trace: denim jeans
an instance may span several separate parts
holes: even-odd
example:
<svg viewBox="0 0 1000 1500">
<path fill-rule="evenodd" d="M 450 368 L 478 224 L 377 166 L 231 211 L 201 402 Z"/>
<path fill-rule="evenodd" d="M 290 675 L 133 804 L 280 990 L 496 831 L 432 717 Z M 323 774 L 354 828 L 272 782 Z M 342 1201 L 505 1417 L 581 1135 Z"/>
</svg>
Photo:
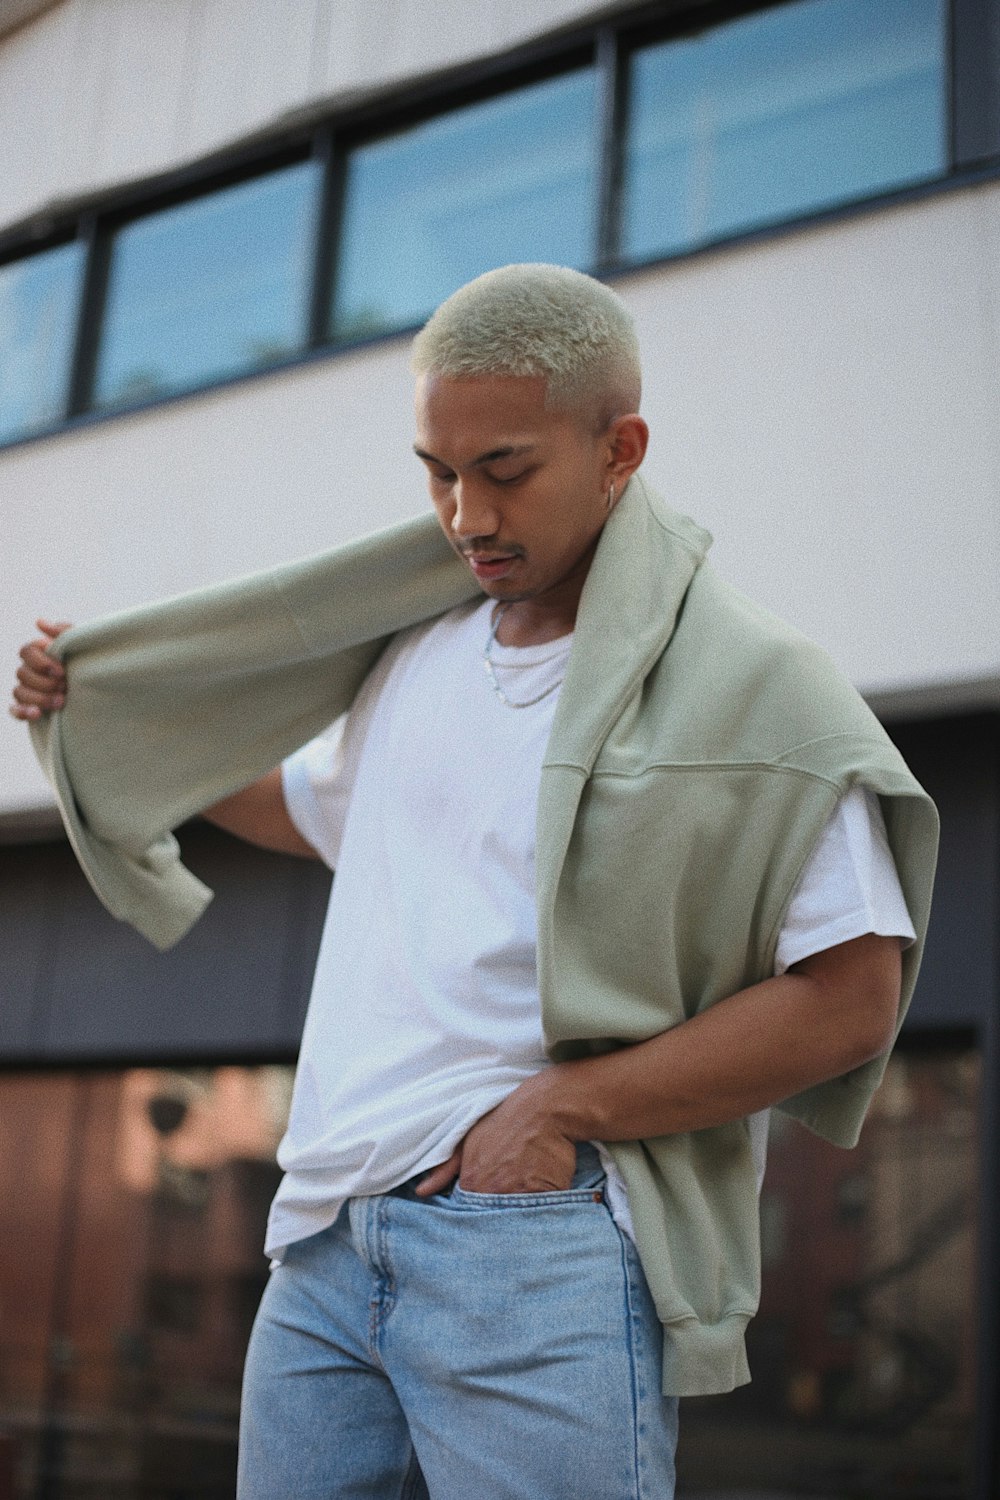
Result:
<svg viewBox="0 0 1000 1500">
<path fill-rule="evenodd" d="M 239 1500 L 529 1500 L 672 1500 L 677 1403 L 660 1395 L 661 1331 L 634 1247 L 613 1222 L 603 1197 L 601 1166 L 592 1147 L 583 1146 L 571 1190 L 494 1196 L 455 1189 L 426 1201 L 415 1198 L 410 1183 L 386 1195 L 353 1199 L 330 1228 L 290 1247 L 264 1293 L 247 1356 L 241 1424 Z"/>
</svg>

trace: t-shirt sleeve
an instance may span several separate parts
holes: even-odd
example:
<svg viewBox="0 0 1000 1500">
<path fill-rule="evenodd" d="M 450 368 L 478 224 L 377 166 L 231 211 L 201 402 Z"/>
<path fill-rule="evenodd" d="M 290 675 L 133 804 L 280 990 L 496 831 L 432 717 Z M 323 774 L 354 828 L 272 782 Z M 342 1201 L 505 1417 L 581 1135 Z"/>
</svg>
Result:
<svg viewBox="0 0 1000 1500">
<path fill-rule="evenodd" d="M 856 787 L 842 797 L 821 834 L 796 886 L 778 941 L 775 958 L 775 974 L 782 974 L 793 964 L 813 954 L 868 933 L 899 937 L 907 945 L 916 940 L 886 835 L 885 827 L 877 797 L 862 787 Z"/>
<path fill-rule="evenodd" d="M 352 792 L 368 728 L 379 696 L 408 632 L 403 632 L 386 648 L 365 680 L 351 708 L 320 735 L 287 757 L 281 767 L 283 789 L 287 811 L 297 829 L 331 869 L 336 867 Z"/>
</svg>

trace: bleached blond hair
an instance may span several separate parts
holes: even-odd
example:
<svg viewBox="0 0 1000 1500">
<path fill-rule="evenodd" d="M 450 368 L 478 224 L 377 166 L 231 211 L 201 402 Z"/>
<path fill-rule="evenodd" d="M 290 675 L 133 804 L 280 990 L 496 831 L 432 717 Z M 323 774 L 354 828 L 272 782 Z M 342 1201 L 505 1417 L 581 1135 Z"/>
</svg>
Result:
<svg viewBox="0 0 1000 1500">
<path fill-rule="evenodd" d="M 596 279 L 572 269 L 541 263 L 512 264 L 483 274 L 460 288 L 442 303 L 414 339 L 411 364 L 415 373 L 465 378 L 499 375 L 543 377 L 546 381 L 546 406 L 556 410 L 583 413 L 603 426 L 617 416 L 637 410 L 642 387 L 638 343 L 631 315 L 620 297 Z"/>
</svg>

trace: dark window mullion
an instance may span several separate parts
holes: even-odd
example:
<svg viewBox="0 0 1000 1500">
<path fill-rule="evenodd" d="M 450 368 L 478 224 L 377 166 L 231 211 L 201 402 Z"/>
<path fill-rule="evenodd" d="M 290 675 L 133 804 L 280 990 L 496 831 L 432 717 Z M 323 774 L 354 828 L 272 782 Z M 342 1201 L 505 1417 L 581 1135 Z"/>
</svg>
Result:
<svg viewBox="0 0 1000 1500">
<path fill-rule="evenodd" d="M 333 274 L 339 233 L 339 211 L 342 194 L 343 158 L 333 126 L 328 123 L 318 129 L 314 142 L 313 157 L 322 165 L 322 179 L 315 231 L 311 294 L 307 335 L 308 347 L 314 349 L 328 342 L 330 337 Z"/>
<path fill-rule="evenodd" d="M 598 197 L 596 221 L 596 268 L 599 273 L 613 268 L 619 262 L 621 222 L 627 75 L 619 33 L 612 25 L 600 27 L 596 38 L 598 161 Z"/>
<path fill-rule="evenodd" d="M 328 173 L 328 187 L 325 207 L 326 231 L 328 238 L 328 253 L 325 266 L 325 320 L 322 326 L 321 337 L 326 343 L 336 339 L 338 314 L 338 283 L 343 244 L 344 209 L 350 151 L 342 137 L 335 137 Z"/>
<path fill-rule="evenodd" d="M 106 297 L 111 248 L 110 235 L 96 214 L 90 213 L 81 218 L 78 237 L 86 243 L 87 249 L 77 333 L 73 355 L 66 416 L 71 417 L 85 413 L 90 406 Z"/>
</svg>

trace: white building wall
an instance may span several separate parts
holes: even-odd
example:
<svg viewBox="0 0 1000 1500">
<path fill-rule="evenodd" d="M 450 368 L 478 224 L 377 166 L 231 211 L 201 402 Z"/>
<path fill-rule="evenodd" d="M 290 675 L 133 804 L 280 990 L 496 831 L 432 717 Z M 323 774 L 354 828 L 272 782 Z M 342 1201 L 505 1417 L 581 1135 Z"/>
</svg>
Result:
<svg viewBox="0 0 1000 1500">
<path fill-rule="evenodd" d="M 343 102 L 394 84 L 502 51 L 591 14 L 621 9 L 627 0 L 601 5 L 572 0 L 433 0 L 295 0 L 65 0 L 0 42 L 0 139 L 4 144 L 4 165 L 0 180 L 0 229 L 67 199 L 168 170 L 276 124 L 310 104 Z"/>
</svg>

